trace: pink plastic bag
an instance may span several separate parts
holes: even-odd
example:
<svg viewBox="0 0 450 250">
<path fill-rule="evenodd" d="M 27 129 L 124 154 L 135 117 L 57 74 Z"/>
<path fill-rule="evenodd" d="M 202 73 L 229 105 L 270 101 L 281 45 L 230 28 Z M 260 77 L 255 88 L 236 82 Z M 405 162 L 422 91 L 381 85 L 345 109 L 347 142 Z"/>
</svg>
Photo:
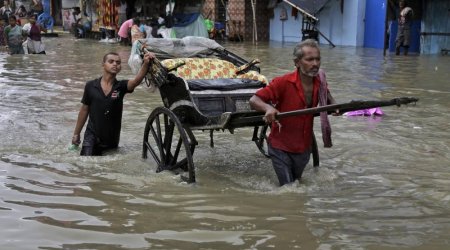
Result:
<svg viewBox="0 0 450 250">
<path fill-rule="evenodd" d="M 381 116 L 385 114 L 384 113 L 381 109 L 382 108 L 376 107 L 378 108 L 373 108 L 360 110 L 352 111 L 344 113 L 343 115 L 348 116 L 373 116 L 377 115 Z"/>
</svg>

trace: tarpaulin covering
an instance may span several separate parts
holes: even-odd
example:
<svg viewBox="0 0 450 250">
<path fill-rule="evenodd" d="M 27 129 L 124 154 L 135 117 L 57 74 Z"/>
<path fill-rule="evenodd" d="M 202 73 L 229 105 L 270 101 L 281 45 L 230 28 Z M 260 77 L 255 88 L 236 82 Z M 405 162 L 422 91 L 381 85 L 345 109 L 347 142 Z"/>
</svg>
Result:
<svg viewBox="0 0 450 250">
<path fill-rule="evenodd" d="M 176 23 L 173 25 L 176 27 L 184 27 L 196 21 L 200 13 L 183 14 L 179 13 L 178 14 L 174 14 L 174 18 L 176 19 Z"/>
<path fill-rule="evenodd" d="M 197 15 L 197 16 L 196 20 L 187 25 L 183 26 L 174 25 L 173 29 L 174 29 L 176 37 L 179 38 L 183 38 L 189 36 L 195 36 L 208 38 L 208 32 L 202 15 Z"/>
</svg>

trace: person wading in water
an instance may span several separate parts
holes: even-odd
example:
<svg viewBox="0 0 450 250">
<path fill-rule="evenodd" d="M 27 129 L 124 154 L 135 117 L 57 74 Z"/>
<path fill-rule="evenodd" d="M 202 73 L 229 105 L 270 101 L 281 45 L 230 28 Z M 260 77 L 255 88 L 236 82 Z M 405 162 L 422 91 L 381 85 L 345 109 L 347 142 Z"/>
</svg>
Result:
<svg viewBox="0 0 450 250">
<path fill-rule="evenodd" d="M 121 59 L 117 53 L 111 52 L 104 55 L 102 64 L 103 70 L 103 74 L 100 78 L 86 82 L 84 93 L 81 101 L 82 105 L 79 112 L 77 121 L 72 138 L 72 145 L 80 145 L 80 134 L 83 127 L 89 117 L 88 124 L 85 131 L 84 138 L 80 155 L 88 156 L 95 155 L 102 155 L 103 151 L 117 148 L 119 144 L 123 105 L 123 100 L 126 93 L 131 93 L 143 81 L 151 62 L 155 57 L 153 53 L 146 53 L 143 58 L 143 63 L 140 70 L 133 80 L 117 80 L 116 77 L 121 70 Z"/>
</svg>

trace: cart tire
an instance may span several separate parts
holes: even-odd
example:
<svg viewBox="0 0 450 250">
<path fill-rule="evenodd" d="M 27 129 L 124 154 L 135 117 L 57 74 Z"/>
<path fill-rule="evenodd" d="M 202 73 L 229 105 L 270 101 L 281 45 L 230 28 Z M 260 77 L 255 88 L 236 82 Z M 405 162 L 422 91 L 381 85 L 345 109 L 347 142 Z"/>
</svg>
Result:
<svg viewBox="0 0 450 250">
<path fill-rule="evenodd" d="M 269 125 L 265 125 L 263 126 L 255 127 L 254 130 L 253 140 L 261 153 L 268 158 L 270 158 L 269 154 L 268 153 L 268 145 L 267 138 L 268 140 L 268 135 L 270 132 Z"/>
<path fill-rule="evenodd" d="M 188 177 L 181 175 L 183 180 L 187 181 L 189 183 L 195 183 L 195 173 L 193 159 L 193 152 L 195 145 L 192 144 L 190 139 L 187 134 L 185 129 L 176 115 L 169 109 L 162 107 L 157 107 L 149 116 L 145 128 L 143 142 L 143 148 L 142 157 L 147 158 L 149 152 L 158 165 L 156 171 L 157 172 L 168 170 L 178 172 L 180 169 L 188 173 Z"/>
</svg>

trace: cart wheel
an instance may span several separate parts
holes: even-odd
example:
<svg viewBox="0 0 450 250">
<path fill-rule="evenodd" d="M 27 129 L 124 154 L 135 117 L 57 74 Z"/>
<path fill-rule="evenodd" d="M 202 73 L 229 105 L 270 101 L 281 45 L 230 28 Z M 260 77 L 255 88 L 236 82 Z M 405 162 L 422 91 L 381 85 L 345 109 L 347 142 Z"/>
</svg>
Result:
<svg viewBox="0 0 450 250">
<path fill-rule="evenodd" d="M 188 173 L 188 177 L 181 176 L 189 183 L 195 182 L 195 173 L 192 154 L 195 146 L 191 142 L 183 126 L 175 114 L 169 109 L 162 107 L 158 107 L 149 115 L 145 128 L 143 143 L 143 152 L 142 157 L 147 158 L 148 151 L 151 154 L 158 166 L 156 172 L 168 170 L 177 172 L 180 169 Z"/>
<path fill-rule="evenodd" d="M 252 139 L 255 143 L 261 153 L 265 156 L 269 158 L 267 142 L 268 134 L 270 133 L 269 126 L 270 125 L 265 125 L 263 126 L 255 127 L 254 130 L 253 138 Z"/>
</svg>

